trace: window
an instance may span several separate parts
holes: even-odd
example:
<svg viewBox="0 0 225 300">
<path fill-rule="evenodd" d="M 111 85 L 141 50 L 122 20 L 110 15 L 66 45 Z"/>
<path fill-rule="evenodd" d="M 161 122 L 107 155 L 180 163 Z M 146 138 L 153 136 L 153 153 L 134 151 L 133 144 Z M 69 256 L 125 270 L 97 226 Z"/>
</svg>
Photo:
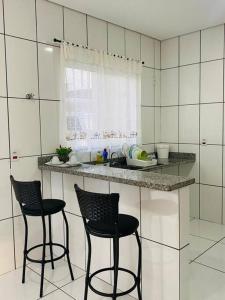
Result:
<svg viewBox="0 0 225 300">
<path fill-rule="evenodd" d="M 140 133 L 140 65 L 136 62 L 130 62 L 123 59 L 112 57 L 106 54 L 84 49 L 79 49 L 72 46 L 64 46 L 65 47 L 71 47 L 70 51 L 77 52 L 72 58 L 66 59 L 62 65 L 64 81 L 63 94 L 61 113 L 63 114 L 60 121 L 64 122 L 61 137 L 61 143 L 71 147 L 75 150 L 98 150 L 107 147 L 119 147 L 125 142 L 131 144 L 137 143 Z M 90 59 L 94 54 L 94 58 L 90 61 Z"/>
</svg>

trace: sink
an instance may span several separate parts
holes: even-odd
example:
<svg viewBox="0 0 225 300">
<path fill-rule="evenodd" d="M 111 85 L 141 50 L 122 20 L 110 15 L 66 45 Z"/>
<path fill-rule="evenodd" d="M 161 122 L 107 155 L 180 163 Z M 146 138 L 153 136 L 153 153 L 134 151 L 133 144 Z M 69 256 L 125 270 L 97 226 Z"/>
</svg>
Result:
<svg viewBox="0 0 225 300">
<path fill-rule="evenodd" d="M 126 169 L 133 170 L 142 170 L 143 168 L 144 167 L 132 166 L 127 165 L 126 158 L 124 157 L 120 157 L 122 158 L 112 159 L 108 160 L 104 162 L 93 161 L 91 162 L 86 162 L 85 164 L 93 165 L 106 166 L 114 168 Z"/>
</svg>

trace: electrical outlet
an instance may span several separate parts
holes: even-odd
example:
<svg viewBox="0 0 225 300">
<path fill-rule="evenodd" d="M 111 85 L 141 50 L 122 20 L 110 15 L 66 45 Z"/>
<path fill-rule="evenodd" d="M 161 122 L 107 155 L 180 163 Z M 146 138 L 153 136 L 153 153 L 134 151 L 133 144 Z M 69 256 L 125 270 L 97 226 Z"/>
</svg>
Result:
<svg viewBox="0 0 225 300">
<path fill-rule="evenodd" d="M 206 139 L 202 139 L 201 144 L 201 145 L 206 146 L 207 146 L 207 140 Z"/>
<path fill-rule="evenodd" d="M 13 153 L 12 151 L 11 160 L 11 161 L 15 161 L 19 160 L 19 157 L 17 152 L 15 150 Z"/>
</svg>

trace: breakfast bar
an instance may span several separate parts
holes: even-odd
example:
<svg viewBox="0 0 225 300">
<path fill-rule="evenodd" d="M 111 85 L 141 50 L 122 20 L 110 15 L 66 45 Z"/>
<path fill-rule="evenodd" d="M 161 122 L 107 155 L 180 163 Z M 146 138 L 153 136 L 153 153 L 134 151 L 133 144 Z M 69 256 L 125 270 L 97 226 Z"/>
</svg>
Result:
<svg viewBox="0 0 225 300">
<path fill-rule="evenodd" d="M 85 235 L 79 208 L 74 189 L 74 184 L 87 191 L 102 193 L 111 193 L 115 192 L 120 194 L 119 211 L 123 213 L 135 216 L 140 222 L 139 233 L 142 243 L 142 264 L 142 283 L 143 299 L 166 300 L 184 300 L 187 294 L 185 284 L 188 273 L 189 258 L 188 254 L 189 246 L 189 186 L 194 183 L 195 179 L 178 176 L 162 174 L 155 172 L 136 171 L 116 168 L 100 165 L 82 164 L 81 166 L 64 168 L 59 166 L 51 166 L 44 164 L 51 158 L 47 157 L 40 157 L 38 163 L 45 178 L 50 178 L 52 198 L 63 198 L 66 202 L 66 210 L 71 232 L 70 245 L 71 259 L 74 264 L 82 269 L 86 268 L 86 247 Z M 99 241 L 99 238 L 93 238 L 94 250 L 92 261 L 92 270 L 112 266 L 112 258 L 110 254 L 111 244 L 110 240 Z M 132 236 L 121 240 L 120 251 L 120 265 L 136 272 L 138 251 L 135 241 L 135 237 Z M 129 288 L 132 284 L 132 278 L 120 273 L 118 288 L 123 291 Z M 63 240 L 62 223 L 62 219 L 53 219 L 54 225 L 54 239 Z M 104 273 L 99 277 L 107 282 L 112 284 L 112 274 Z M 194 162 L 186 157 L 182 160 L 174 160 L 175 164 Z M 136 290 L 131 294 L 136 297 Z"/>
</svg>

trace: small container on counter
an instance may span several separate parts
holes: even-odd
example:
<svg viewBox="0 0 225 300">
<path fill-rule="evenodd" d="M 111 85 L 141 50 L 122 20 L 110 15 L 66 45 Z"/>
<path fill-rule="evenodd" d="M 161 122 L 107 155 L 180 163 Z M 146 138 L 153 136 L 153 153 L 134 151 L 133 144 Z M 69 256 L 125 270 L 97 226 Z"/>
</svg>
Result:
<svg viewBox="0 0 225 300">
<path fill-rule="evenodd" d="M 96 161 L 100 163 L 101 162 L 103 162 L 103 156 L 101 152 L 102 151 L 98 151 L 96 155 Z"/>
<path fill-rule="evenodd" d="M 104 160 L 105 161 L 106 161 L 108 157 L 108 153 L 106 147 L 103 151 L 102 155 Z"/>
<path fill-rule="evenodd" d="M 169 155 L 169 144 L 157 144 L 157 151 L 158 159 L 168 159 Z"/>
</svg>

